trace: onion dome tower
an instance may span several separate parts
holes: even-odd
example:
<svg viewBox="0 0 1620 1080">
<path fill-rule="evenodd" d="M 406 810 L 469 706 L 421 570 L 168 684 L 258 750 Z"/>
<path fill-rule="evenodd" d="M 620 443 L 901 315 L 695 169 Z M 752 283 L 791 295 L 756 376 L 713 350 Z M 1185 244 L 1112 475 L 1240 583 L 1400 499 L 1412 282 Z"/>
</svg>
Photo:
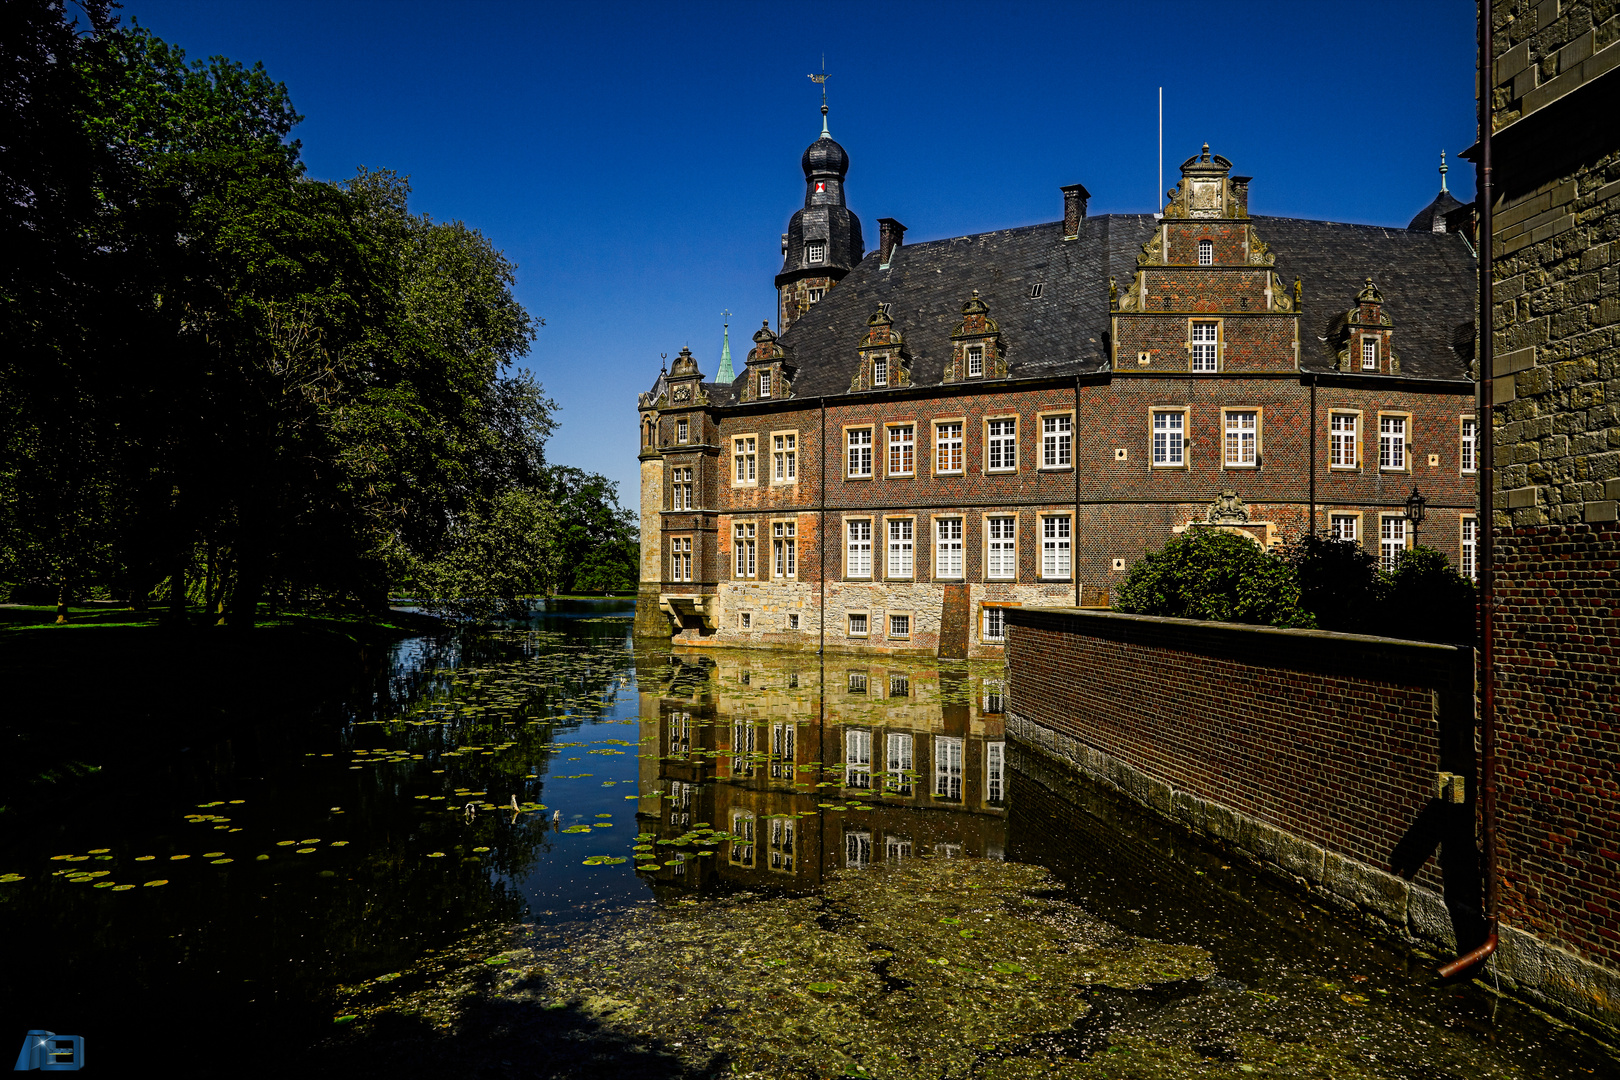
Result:
<svg viewBox="0 0 1620 1080">
<path fill-rule="evenodd" d="M 1440 191 L 1433 202 L 1420 211 L 1408 225 L 1408 231 L 1443 233 L 1448 231 L 1446 215 L 1462 205 L 1447 189 L 1446 178 L 1447 168 L 1444 151 L 1442 151 L 1439 169 L 1441 181 Z"/>
<path fill-rule="evenodd" d="M 862 260 L 864 249 L 860 220 L 846 207 L 844 184 L 850 161 L 843 147 L 831 138 L 828 128 L 824 76 L 811 76 L 823 85 L 822 134 L 804 151 L 801 164 L 807 186 L 803 208 L 795 212 L 782 239 L 783 265 L 775 280 L 779 295 L 779 328 L 785 334 L 795 321 Z"/>
</svg>

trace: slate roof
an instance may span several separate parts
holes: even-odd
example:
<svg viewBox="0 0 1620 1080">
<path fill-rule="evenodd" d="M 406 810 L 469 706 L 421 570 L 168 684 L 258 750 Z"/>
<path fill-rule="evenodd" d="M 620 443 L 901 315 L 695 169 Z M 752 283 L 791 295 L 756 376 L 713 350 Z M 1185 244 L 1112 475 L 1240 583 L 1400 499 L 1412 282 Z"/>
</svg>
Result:
<svg viewBox="0 0 1620 1080">
<path fill-rule="evenodd" d="M 856 347 L 878 302 L 887 302 L 911 360 L 911 382 L 918 386 L 939 385 L 963 303 L 976 288 L 1001 326 L 1010 379 L 1072 375 L 1107 370 L 1108 280 L 1112 275 L 1123 290 L 1135 275 L 1137 255 L 1156 225 L 1152 215 L 1103 215 L 1085 219 L 1079 239 L 1065 242 L 1059 222 L 906 245 L 898 248 L 888 269 L 880 268 L 880 253 L 871 253 L 781 338 L 799 369 L 791 387 L 795 398 L 846 395 L 858 360 Z M 1302 368 L 1319 372 L 1334 371 L 1334 357 L 1325 340 L 1330 324 L 1353 306 L 1366 277 L 1371 276 L 1382 292 L 1404 378 L 1466 379 L 1471 356 L 1475 260 L 1459 234 L 1258 216 L 1251 220 L 1276 257 L 1275 270 L 1289 288 L 1297 275 L 1303 280 Z M 707 387 L 717 405 L 735 401 L 740 385 Z M 1031 286 L 1043 284 L 1042 297 L 1031 299 Z"/>
</svg>

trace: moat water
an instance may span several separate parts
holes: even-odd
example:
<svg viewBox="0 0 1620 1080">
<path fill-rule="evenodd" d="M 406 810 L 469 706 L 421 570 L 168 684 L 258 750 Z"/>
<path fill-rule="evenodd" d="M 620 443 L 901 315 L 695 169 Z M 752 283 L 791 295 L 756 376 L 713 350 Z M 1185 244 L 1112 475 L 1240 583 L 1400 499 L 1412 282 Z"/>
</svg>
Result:
<svg viewBox="0 0 1620 1080">
<path fill-rule="evenodd" d="M 158 1059 L 171 1074 L 240 1075 L 289 1062 L 319 1074 L 308 1047 L 337 1033 L 387 1033 L 389 1016 L 425 1017 L 414 1037 L 454 1050 L 479 1038 L 455 992 L 434 995 L 424 962 L 505 927 L 507 950 L 486 960 L 501 976 L 476 990 L 484 1005 L 588 1017 L 568 1058 L 535 1041 L 465 1075 L 697 1075 L 945 1077 L 1579 1077 L 1620 1075 L 1620 1062 L 1600 1043 L 1475 984 L 1440 984 L 1432 961 L 1375 938 L 1351 919 L 1006 744 L 1000 665 L 735 651 L 636 651 L 629 602 L 559 603 L 520 626 L 404 641 L 345 694 L 168 754 L 141 780 L 6 829 L 0 852 L 0 934 L 7 952 L 0 1007 L 14 1042 L 32 1027 L 85 1037 L 87 1064 L 113 1076 Z"/>
</svg>

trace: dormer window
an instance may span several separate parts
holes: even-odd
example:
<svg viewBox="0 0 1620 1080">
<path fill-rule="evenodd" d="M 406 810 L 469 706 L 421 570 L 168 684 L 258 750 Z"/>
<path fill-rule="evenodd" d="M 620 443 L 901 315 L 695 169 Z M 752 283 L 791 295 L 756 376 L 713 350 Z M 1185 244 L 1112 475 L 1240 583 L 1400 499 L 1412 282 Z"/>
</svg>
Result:
<svg viewBox="0 0 1620 1080">
<path fill-rule="evenodd" d="M 1201 239 L 1198 243 L 1198 266 L 1213 266 L 1213 241 L 1209 239 Z"/>
<path fill-rule="evenodd" d="M 873 358 L 872 367 L 872 385 L 878 387 L 887 386 L 887 374 L 888 364 L 886 355 L 880 355 Z"/>
<path fill-rule="evenodd" d="M 1379 367 L 1377 339 L 1372 337 L 1363 337 L 1361 344 L 1361 369 L 1376 371 Z"/>
<path fill-rule="evenodd" d="M 826 245 L 824 241 L 810 241 L 806 247 L 806 258 L 809 263 L 816 264 L 824 262 L 826 254 Z"/>
<path fill-rule="evenodd" d="M 758 377 L 758 396 L 761 398 L 769 398 L 771 395 L 771 373 L 768 371 L 760 371 Z"/>
<path fill-rule="evenodd" d="M 969 377 L 982 377 L 984 370 L 984 351 L 981 345 L 967 346 L 967 373 Z"/>
</svg>

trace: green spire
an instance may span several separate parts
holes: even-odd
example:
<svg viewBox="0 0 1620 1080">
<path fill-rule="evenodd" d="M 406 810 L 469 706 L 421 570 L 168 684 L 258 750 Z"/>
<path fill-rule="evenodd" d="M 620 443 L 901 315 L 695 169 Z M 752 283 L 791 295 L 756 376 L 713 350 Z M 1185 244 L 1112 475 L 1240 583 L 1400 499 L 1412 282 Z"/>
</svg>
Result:
<svg viewBox="0 0 1620 1080">
<path fill-rule="evenodd" d="M 716 377 L 716 382 L 722 384 L 731 384 L 736 378 L 732 363 L 732 359 L 729 344 L 729 310 L 722 313 L 726 320 L 724 341 L 719 368 Z"/>
</svg>

